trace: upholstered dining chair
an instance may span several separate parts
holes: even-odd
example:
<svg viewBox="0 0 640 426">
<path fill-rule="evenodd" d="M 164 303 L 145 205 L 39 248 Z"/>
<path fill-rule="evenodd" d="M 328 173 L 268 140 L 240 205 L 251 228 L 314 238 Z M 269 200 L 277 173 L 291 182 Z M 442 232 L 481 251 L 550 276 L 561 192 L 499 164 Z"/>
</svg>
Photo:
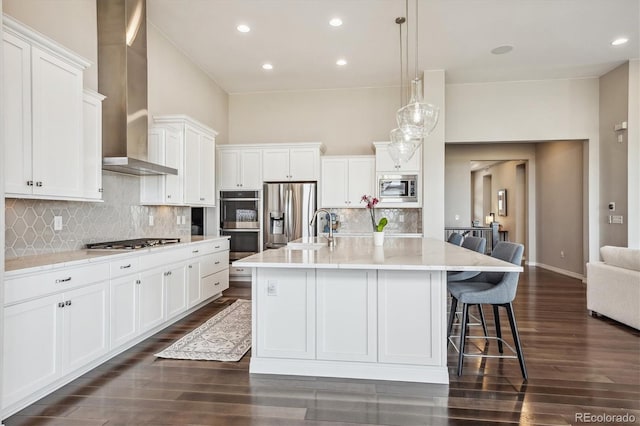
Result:
<svg viewBox="0 0 640 426">
<path fill-rule="evenodd" d="M 458 303 L 462 302 L 462 321 L 460 331 L 458 367 L 458 375 L 462 375 L 464 357 L 469 355 L 464 353 L 466 336 L 466 331 L 469 319 L 469 307 L 473 305 L 492 304 L 495 319 L 496 331 L 499 352 L 503 354 L 503 342 L 508 345 L 502 338 L 498 308 L 502 307 L 506 309 L 512 333 L 516 356 L 499 356 L 503 358 L 518 358 L 523 377 L 526 381 L 528 377 L 513 308 L 512 303 L 516 295 L 519 276 L 519 272 L 482 272 L 469 280 L 449 282 L 448 289 L 452 297 L 451 312 L 449 320 L 448 337 L 450 337 L 453 320 Z M 524 247 L 520 244 L 508 242 L 499 242 L 493 249 L 491 256 L 517 265 L 521 264 Z M 484 355 L 472 355 L 476 356 L 486 356 Z"/>
<path fill-rule="evenodd" d="M 462 234 L 455 232 L 454 232 L 448 237 L 447 242 L 448 242 L 455 245 L 460 246 L 462 245 L 464 238 Z"/>
<path fill-rule="evenodd" d="M 462 243 L 462 247 L 483 254 L 485 253 L 486 246 L 487 242 L 485 238 L 473 236 L 467 236 Z M 481 273 L 478 271 L 449 271 L 447 274 L 447 279 L 448 285 L 452 282 L 467 280 L 473 278 Z M 480 318 L 479 319 L 470 314 L 470 317 L 476 322 L 472 323 L 468 325 L 482 325 L 485 336 L 488 336 L 485 318 L 482 306 L 483 305 L 477 304 Z M 454 315 L 460 316 L 463 313 L 460 311 L 456 311 Z M 450 335 L 450 329 L 448 335 Z"/>
</svg>

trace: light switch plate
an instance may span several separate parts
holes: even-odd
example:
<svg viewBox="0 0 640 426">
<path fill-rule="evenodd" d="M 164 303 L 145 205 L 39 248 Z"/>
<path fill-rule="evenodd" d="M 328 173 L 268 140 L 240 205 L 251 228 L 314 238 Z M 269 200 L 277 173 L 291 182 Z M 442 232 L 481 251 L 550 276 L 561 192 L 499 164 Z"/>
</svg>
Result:
<svg viewBox="0 0 640 426">
<path fill-rule="evenodd" d="M 62 217 L 60 216 L 54 216 L 54 231 L 58 231 L 62 230 L 63 225 L 62 224 Z"/>
<path fill-rule="evenodd" d="M 154 219 L 153 215 L 149 215 L 149 226 L 154 226 Z"/>
<path fill-rule="evenodd" d="M 270 296 L 277 296 L 277 281 L 268 281 L 267 286 L 267 295 Z"/>
</svg>

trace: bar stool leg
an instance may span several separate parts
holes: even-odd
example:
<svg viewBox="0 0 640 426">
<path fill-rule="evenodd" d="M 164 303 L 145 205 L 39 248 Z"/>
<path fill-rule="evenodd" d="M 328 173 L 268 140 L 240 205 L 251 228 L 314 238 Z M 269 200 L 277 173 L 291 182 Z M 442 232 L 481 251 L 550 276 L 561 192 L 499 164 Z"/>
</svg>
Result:
<svg viewBox="0 0 640 426">
<path fill-rule="evenodd" d="M 448 345 L 448 339 L 451 335 L 453 325 L 458 302 L 457 299 L 452 296 L 452 299 L 450 309 L 450 313 L 448 322 L 447 341 L 447 347 Z"/>
<path fill-rule="evenodd" d="M 468 318 L 469 304 L 463 303 L 461 327 L 460 341 L 459 348 L 458 372 L 458 376 L 461 376 L 463 368 L 464 350 L 465 346 L 466 332 L 468 322 Z"/>
<path fill-rule="evenodd" d="M 527 380 L 528 378 L 527 372 L 523 355 L 515 318 L 513 311 L 512 304 L 508 302 L 505 306 L 507 310 L 515 346 L 522 373 L 524 379 Z"/>
<path fill-rule="evenodd" d="M 498 345 L 499 353 L 503 354 L 503 346 L 501 330 L 499 314 L 498 306 L 497 305 L 493 305 L 494 320 L 496 329 L 496 333 Z"/>
<path fill-rule="evenodd" d="M 477 307 L 478 305 L 479 314 L 485 338 L 486 337 L 488 337 L 488 333 L 486 323 L 484 314 L 482 306 L 482 304 L 478 304 Z"/>
</svg>

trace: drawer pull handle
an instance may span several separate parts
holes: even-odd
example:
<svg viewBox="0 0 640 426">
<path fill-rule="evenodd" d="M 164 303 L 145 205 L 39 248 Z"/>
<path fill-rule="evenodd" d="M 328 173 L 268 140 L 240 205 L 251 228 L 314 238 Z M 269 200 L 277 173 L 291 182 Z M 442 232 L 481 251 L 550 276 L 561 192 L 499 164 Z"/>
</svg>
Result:
<svg viewBox="0 0 640 426">
<path fill-rule="evenodd" d="M 220 263 L 220 261 L 217 261 L 213 264 L 217 264 L 216 265 Z"/>
<path fill-rule="evenodd" d="M 193 250 L 192 253 L 195 253 L 193 254 L 198 253 L 199 253 L 199 250 Z"/>
<path fill-rule="evenodd" d="M 217 245 L 213 247 L 216 249 L 219 249 L 220 247 L 221 246 Z"/>
<path fill-rule="evenodd" d="M 65 304 L 64 302 L 59 302 L 58 305 L 59 308 L 64 308 Z"/>
<path fill-rule="evenodd" d="M 219 282 L 217 282 L 213 285 L 216 286 L 217 286 L 221 283 Z"/>
<path fill-rule="evenodd" d="M 245 270 L 242 268 L 237 268 L 236 271 L 238 272 L 242 272 Z"/>
<path fill-rule="evenodd" d="M 133 265 L 129 264 L 127 265 L 122 265 L 121 264 L 120 269 L 127 269 L 131 267 Z"/>
<path fill-rule="evenodd" d="M 61 279 L 56 279 L 55 282 L 58 283 L 68 282 L 71 281 L 72 277 L 69 277 Z"/>
<path fill-rule="evenodd" d="M 188 268 L 191 269 L 193 268 L 193 265 L 188 265 Z"/>
</svg>

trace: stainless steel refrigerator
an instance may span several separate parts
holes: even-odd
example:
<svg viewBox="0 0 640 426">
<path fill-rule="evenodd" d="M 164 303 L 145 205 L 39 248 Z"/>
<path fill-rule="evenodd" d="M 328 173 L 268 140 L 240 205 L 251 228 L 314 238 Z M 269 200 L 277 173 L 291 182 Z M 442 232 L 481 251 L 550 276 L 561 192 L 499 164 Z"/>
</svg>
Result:
<svg viewBox="0 0 640 426">
<path fill-rule="evenodd" d="M 316 209 L 316 183 L 310 182 L 276 182 L 274 183 L 265 183 L 263 190 L 264 219 L 263 223 L 264 231 L 264 249 L 281 247 L 296 239 L 316 235 L 316 227 L 308 225 Z"/>
</svg>

